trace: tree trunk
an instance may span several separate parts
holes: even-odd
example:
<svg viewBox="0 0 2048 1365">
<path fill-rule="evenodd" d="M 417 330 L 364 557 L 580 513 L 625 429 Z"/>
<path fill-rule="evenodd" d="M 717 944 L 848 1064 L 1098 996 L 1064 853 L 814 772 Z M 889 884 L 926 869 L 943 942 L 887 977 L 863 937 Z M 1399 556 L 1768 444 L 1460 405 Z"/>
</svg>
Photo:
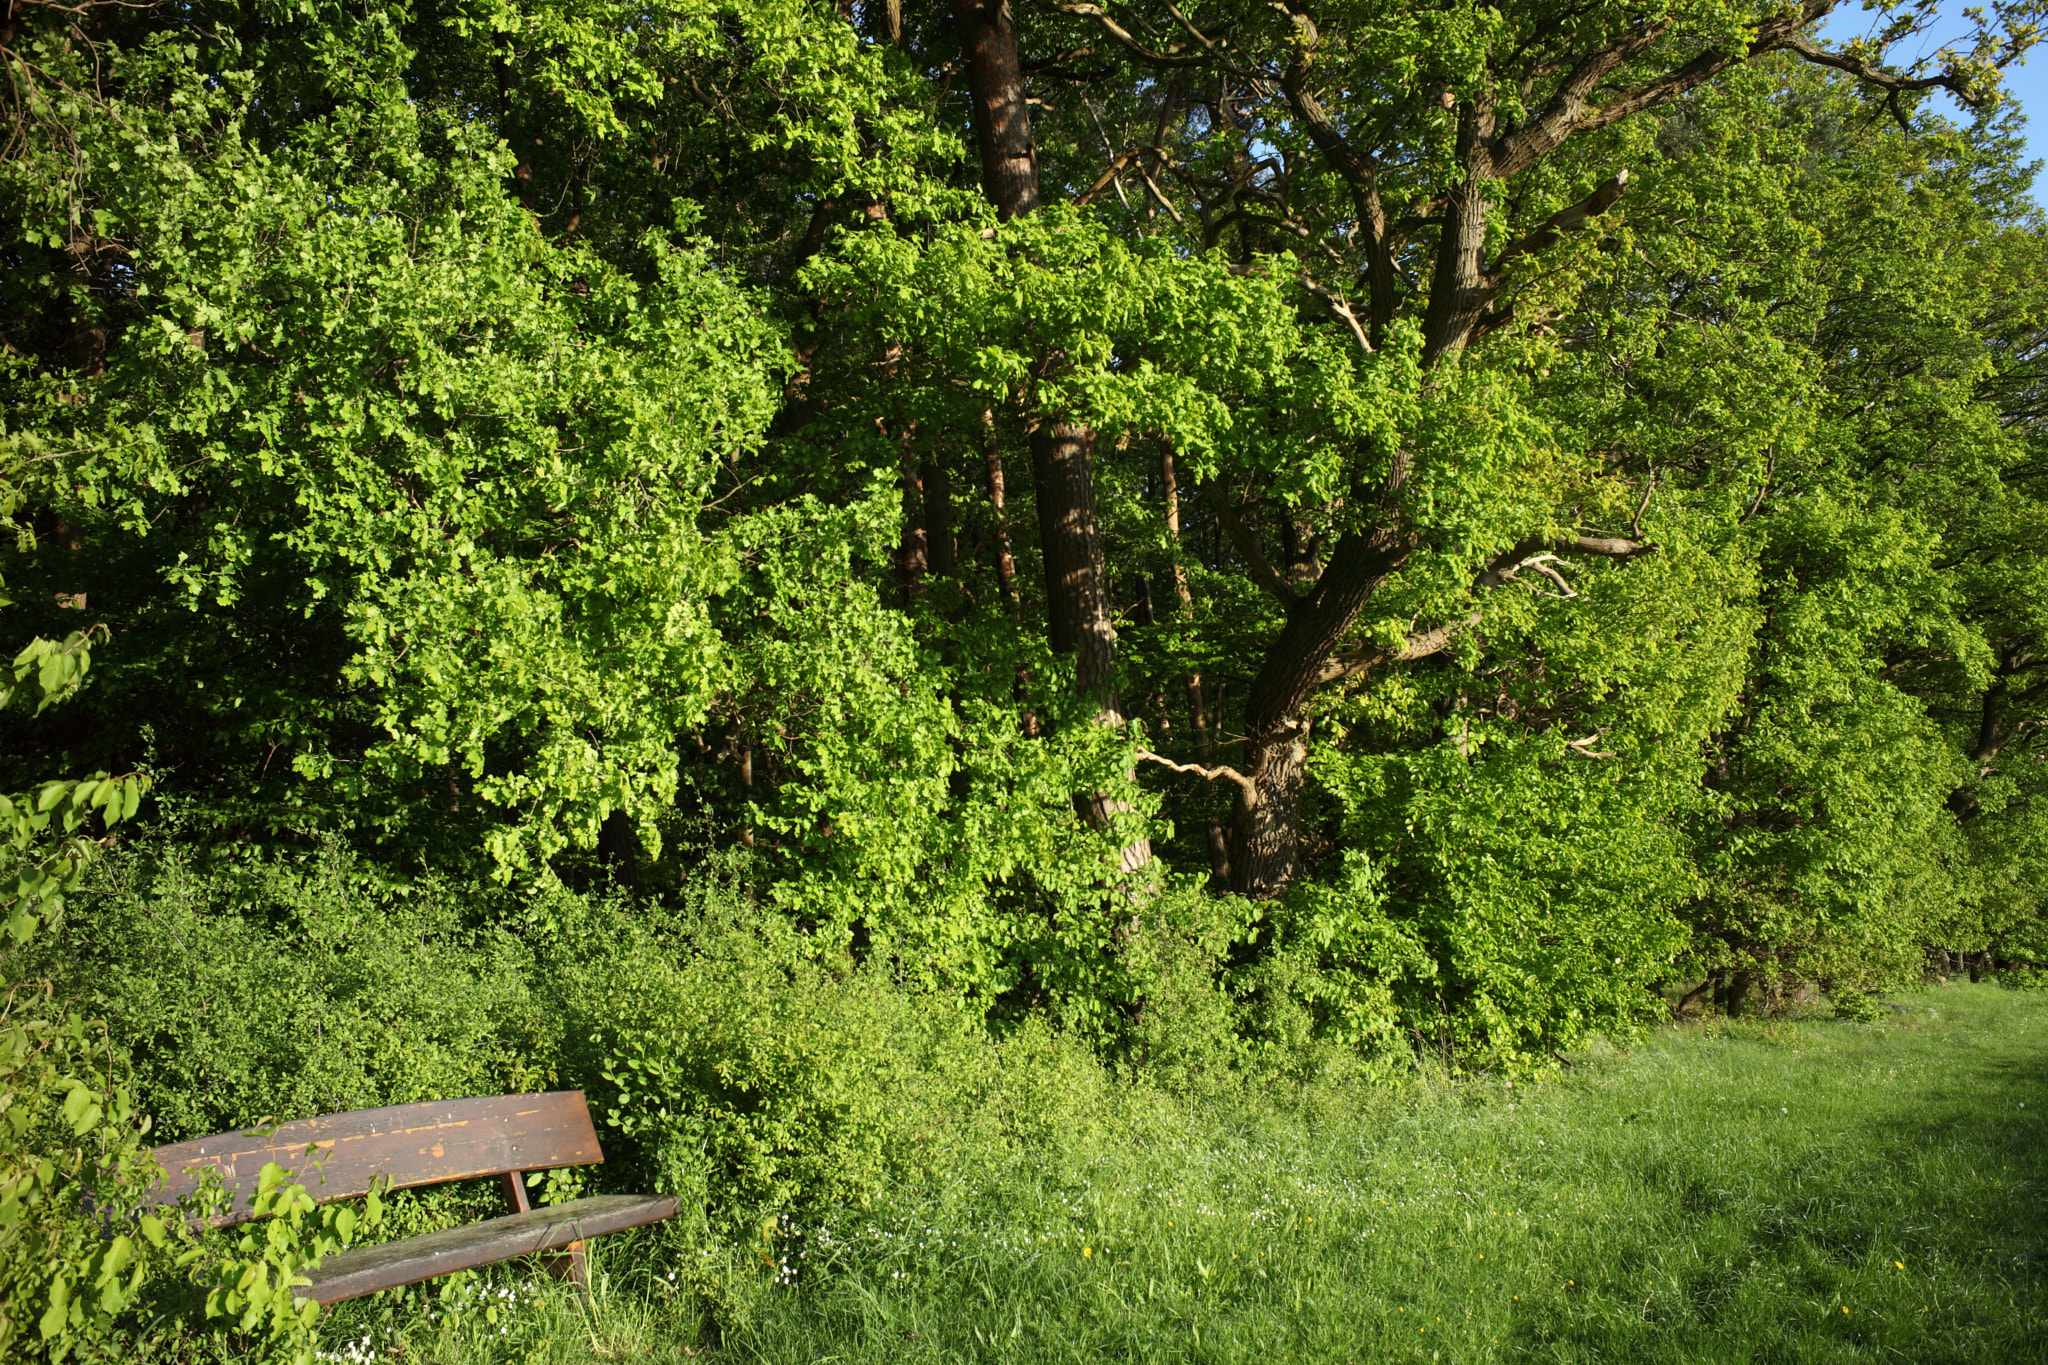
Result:
<svg viewBox="0 0 2048 1365">
<path fill-rule="evenodd" d="M 1499 289 L 1499 280 L 1486 272 L 1485 254 L 1488 208 L 1485 186 L 1493 174 L 1493 162 L 1486 145 L 1495 124 L 1489 107 L 1465 105 L 1461 113 L 1457 150 L 1465 179 L 1446 196 L 1443 229 L 1423 324 L 1425 365 L 1432 364 L 1463 349 L 1478 329 Z"/>
<path fill-rule="evenodd" d="M 900 456 L 903 526 L 898 558 L 903 607 L 907 609 L 922 595 L 929 559 L 929 547 L 927 531 L 927 501 L 923 478 L 923 467 L 909 448 L 909 441 L 904 439 Z"/>
<path fill-rule="evenodd" d="M 1185 570 L 1179 559 L 1180 523 L 1176 460 L 1171 443 L 1163 443 L 1161 453 L 1161 473 L 1167 528 L 1176 550 L 1172 573 L 1176 597 L 1183 611 L 1193 606 Z M 1209 726 L 1202 677 L 1199 672 L 1189 672 L 1185 682 L 1191 727 L 1200 761 L 1205 765 L 1212 761 L 1214 745 Z M 1228 843 L 1222 824 L 1212 816 L 1206 823 L 1206 839 L 1213 875 L 1227 883 L 1230 873 Z M 1207 779 L 1204 784 L 1205 796 L 1213 793 L 1214 779 Z"/>
<path fill-rule="evenodd" d="M 1005 220 L 1031 213 L 1039 204 L 1038 176 L 1029 113 L 1025 97 L 1015 28 L 1006 0 L 954 0 L 955 22 L 968 72 L 977 145 L 982 164 L 985 193 Z"/>
<path fill-rule="evenodd" d="M 1728 982 L 1726 1012 L 1730 1018 L 1740 1017 L 1745 1013 L 1756 975 L 1748 971 L 1737 971 L 1732 974 Z"/>
<path fill-rule="evenodd" d="M 956 577 L 958 569 L 958 552 L 952 515 L 950 477 L 945 465 L 934 453 L 932 458 L 921 463 L 918 471 L 922 487 L 924 527 L 928 566 L 931 573 L 944 577 Z"/>
<path fill-rule="evenodd" d="M 1255 797 L 1239 789 L 1234 808 L 1230 843 L 1231 887 L 1240 894 L 1260 898 L 1275 896 L 1299 873 L 1298 811 L 1309 724 L 1303 710 L 1323 682 L 1322 671 L 1366 604 L 1390 576 L 1406 564 L 1417 538 L 1401 527 L 1392 505 L 1406 471 L 1399 458 L 1381 498 L 1389 523 L 1372 531 L 1347 534 L 1339 543 L 1313 593 L 1298 601 L 1255 678 L 1245 706 L 1247 761 L 1242 770 L 1255 786 Z"/>
<path fill-rule="evenodd" d="M 1291 715 L 1256 739 L 1246 773 L 1257 790 L 1255 801 L 1240 789 L 1234 815 L 1228 854 L 1231 889 L 1247 896 L 1264 899 L 1278 894 L 1298 874 L 1298 823 L 1299 799 L 1308 750 L 1309 722 Z"/>
<path fill-rule="evenodd" d="M 1111 618 L 1108 577 L 1092 485 L 1093 428 L 1063 420 L 1043 426 L 1032 438 L 1033 467 L 1046 586 L 1048 639 L 1054 651 L 1077 654 L 1077 690 L 1096 704 L 1098 721 L 1115 726 L 1123 721 L 1116 691 L 1116 637 Z M 986 194 L 1003 219 L 1031 213 L 1039 204 L 1038 172 L 1014 24 L 1005 0 L 955 0 L 954 15 L 968 73 L 974 123 Z M 1082 793 L 1074 799 L 1083 816 L 1099 829 L 1128 805 L 1099 793 Z M 1149 840 L 1140 839 L 1122 851 L 1126 872 L 1150 861 Z"/>
<path fill-rule="evenodd" d="M 1116 638 L 1110 602 L 1110 589 L 1093 494 L 1092 467 L 1093 429 L 1063 421 L 1043 428 L 1032 437 L 1046 583 L 1050 643 L 1055 651 L 1076 654 L 1076 690 L 1095 704 L 1097 722 L 1114 726 L 1123 722 L 1116 676 Z M 1131 809 L 1128 803 L 1099 792 L 1077 794 L 1075 806 L 1093 828 L 1107 828 L 1113 817 Z M 1142 837 L 1121 851 L 1122 870 L 1132 872 L 1150 862 L 1150 840 Z"/>
<path fill-rule="evenodd" d="M 1289 608 L 1286 625 L 1265 656 L 1246 702 L 1247 755 L 1243 770 L 1255 789 L 1237 794 L 1231 836 L 1231 887 L 1243 895 L 1273 897 L 1299 874 L 1299 798 L 1309 730 L 1306 706 L 1324 681 L 1322 671 L 1372 596 L 1406 563 L 1418 540 L 1400 516 L 1399 496 L 1408 476 L 1408 453 L 1396 451 L 1379 493 L 1382 524 L 1372 531 L 1349 533 L 1339 542 L 1322 577 Z M 1489 106 L 1466 106 L 1460 117 L 1457 152 L 1465 176 L 1444 203 L 1444 224 L 1423 325 L 1425 366 L 1456 356 L 1485 326 L 1501 280 L 1486 268 L 1487 185 L 1495 173 L 1487 145 L 1495 123 Z"/>
<path fill-rule="evenodd" d="M 1049 640 L 1054 651 L 1077 654 L 1077 690 L 1097 704 L 1099 717 L 1112 725 L 1122 720 L 1116 689 L 1116 637 L 1111 614 L 1108 580 L 1092 485 L 1093 429 L 1061 421 L 1042 428 L 1032 439 L 1049 615 Z"/>
<path fill-rule="evenodd" d="M 1021 604 L 1016 582 L 1015 563 L 1007 517 L 1005 473 L 995 433 L 992 413 L 984 410 L 985 458 L 990 500 L 995 522 L 996 558 L 995 566 L 1000 594 L 1010 610 L 1013 620 L 1021 621 Z"/>
</svg>

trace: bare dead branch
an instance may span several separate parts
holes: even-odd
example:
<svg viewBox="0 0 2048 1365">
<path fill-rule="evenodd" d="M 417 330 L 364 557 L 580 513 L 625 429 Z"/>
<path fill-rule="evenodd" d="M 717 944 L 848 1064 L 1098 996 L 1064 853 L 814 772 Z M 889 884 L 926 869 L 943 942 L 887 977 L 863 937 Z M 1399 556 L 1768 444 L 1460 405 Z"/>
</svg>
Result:
<svg viewBox="0 0 2048 1365">
<path fill-rule="evenodd" d="M 1208 780 L 1224 779 L 1235 783 L 1244 795 L 1247 804 L 1256 804 L 1259 798 L 1256 785 L 1249 777 L 1226 765 L 1205 766 L 1197 764 L 1181 764 L 1145 749 L 1138 749 L 1135 754 L 1136 758 L 1158 764 L 1177 772 L 1196 775 Z"/>
<path fill-rule="evenodd" d="M 1614 751 L 1593 751 L 1588 747 L 1604 737 L 1606 732 L 1603 728 L 1579 740 L 1564 741 L 1566 749 L 1588 759 L 1606 759 L 1618 757 Z"/>
<path fill-rule="evenodd" d="M 1151 174 L 1140 161 L 1135 167 L 1147 188 L 1158 202 L 1178 225 L 1185 226 L 1185 219 L 1162 191 Z"/>
<path fill-rule="evenodd" d="M 1135 146 L 1115 156 L 1090 186 L 1076 201 L 1077 207 L 1085 207 L 1097 195 L 1119 177 L 1143 148 Z"/>
<path fill-rule="evenodd" d="M 1335 316 L 1346 323 L 1361 350 L 1369 354 L 1375 351 L 1364 326 L 1354 313 L 1350 305 L 1338 295 L 1317 283 L 1304 273 L 1301 279 L 1302 287 L 1323 302 Z"/>
<path fill-rule="evenodd" d="M 1550 542 L 1551 549 L 1557 554 L 1574 553 L 1591 554 L 1616 558 L 1628 558 L 1656 551 L 1660 547 L 1654 542 L 1639 541 L 1615 537 L 1594 537 L 1574 535 Z"/>
</svg>

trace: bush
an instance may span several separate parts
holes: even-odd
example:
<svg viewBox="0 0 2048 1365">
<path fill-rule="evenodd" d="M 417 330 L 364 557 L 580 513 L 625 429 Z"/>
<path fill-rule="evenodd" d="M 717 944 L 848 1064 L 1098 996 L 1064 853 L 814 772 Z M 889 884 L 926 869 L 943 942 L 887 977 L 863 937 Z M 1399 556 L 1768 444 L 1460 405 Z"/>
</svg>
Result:
<svg viewBox="0 0 2048 1365">
<path fill-rule="evenodd" d="M 938 1180 L 975 1154 L 1066 1151 L 1117 1112 L 1117 1084 L 1084 1039 L 1029 1018 L 994 1040 L 972 1001 L 903 985 L 889 960 L 858 961 L 755 905 L 732 869 L 708 864 L 672 906 L 554 888 L 517 894 L 484 882 L 396 881 L 337 844 L 264 859 L 207 857 L 188 848 L 148 840 L 110 854 L 62 926 L 8 960 L 13 971 L 39 970 L 132 1047 L 136 1107 L 153 1115 L 159 1140 L 178 1140 L 252 1123 L 462 1095 L 583 1088 L 607 1137 L 607 1165 L 553 1182 L 557 1198 L 588 1188 L 654 1187 L 699 1201 L 698 1236 L 749 1237 L 760 1222 L 796 1207 L 859 1202 L 886 1184 Z M 1130 1028 L 1134 1058 L 1187 1077 L 1240 1065 L 1210 949 L 1165 909 L 1127 948 L 1155 992 Z M 496 1211 L 496 1189 L 480 1183 L 394 1195 L 391 1220 L 408 1233 Z"/>
<path fill-rule="evenodd" d="M 1033 1021 L 1003 1040 L 990 1039 L 977 1016 L 956 999 L 908 991 L 893 980 L 890 964 L 825 952 L 781 921 L 715 903 L 675 917 L 634 921 L 597 906 L 584 927 L 602 926 L 606 952 L 564 955 L 554 987 L 574 1035 L 568 1070 L 585 1084 L 602 1122 L 621 1135 L 643 1178 L 704 1213 L 704 1231 L 718 1238 L 750 1240 L 783 1213 L 802 1207 L 861 1207 L 887 1186 L 942 1180 L 969 1160 L 1016 1147 L 1044 1149 L 1098 1122 L 1112 1081 L 1086 1047 Z"/>
<path fill-rule="evenodd" d="M 108 857 L 57 932 L 44 934 L 6 963 L 14 977 L 47 976 L 86 1013 L 101 1018 L 135 1058 L 137 1106 L 152 1117 L 159 1142 L 183 1140 L 270 1118 L 285 1119 L 452 1096 L 545 1089 L 553 1082 L 558 1029 L 533 995 L 534 956 L 505 921 L 518 908 L 493 887 L 393 880 L 335 844 L 267 860 L 225 859 L 164 841 L 150 841 Z"/>
<path fill-rule="evenodd" d="M 156 1171 L 128 1090 L 117 1077 L 120 1059 L 103 1029 L 54 1007 L 48 987 L 10 990 L 0 1011 L 0 1354 L 60 1361 L 109 1334 L 114 1319 L 137 1300 L 163 1235 L 147 1239 L 132 1216 Z"/>
<path fill-rule="evenodd" d="M 312 1197 L 273 1163 L 259 1174 L 252 1219 L 227 1232 L 206 1232 L 202 1215 L 219 1209 L 218 1188 L 165 1210 L 149 1201 L 162 1173 L 145 1141 L 149 1123 L 136 1112 L 125 1058 L 102 1025 L 61 1009 L 47 986 L 10 989 L 0 1007 L 0 1353 L 56 1365 L 71 1358 L 124 1360 L 177 1336 L 187 1348 L 205 1343 L 240 1359 L 282 1358 L 311 1365 L 317 1305 L 293 1297 L 304 1270 L 380 1222 L 381 1203 L 373 1193 L 361 1218 L 351 1206 L 316 1207 Z M 201 1312 L 215 1322 L 210 1341 L 192 1339 Z"/>
</svg>

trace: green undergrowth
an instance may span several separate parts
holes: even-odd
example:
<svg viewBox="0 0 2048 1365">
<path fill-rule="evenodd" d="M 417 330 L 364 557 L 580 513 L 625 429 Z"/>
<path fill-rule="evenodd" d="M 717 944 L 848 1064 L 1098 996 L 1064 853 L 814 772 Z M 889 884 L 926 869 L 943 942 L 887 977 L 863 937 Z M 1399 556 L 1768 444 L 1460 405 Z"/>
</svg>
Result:
<svg viewBox="0 0 2048 1365">
<path fill-rule="evenodd" d="M 1659 1030 L 1635 1047 L 1584 1052 L 1557 1079 L 1424 1081 L 1398 1090 L 1312 1087 L 1176 1107 L 1169 1096 L 1132 1094 L 1135 1115 L 1063 1150 L 993 1152 L 950 1183 L 887 1192 L 864 1209 L 781 1220 L 759 1245 L 706 1246 L 658 1229 L 604 1241 L 591 1305 L 516 1270 L 406 1300 L 344 1307 L 328 1324 L 333 1356 L 471 1362 L 700 1359 L 718 1361 L 1540 1361 L 2019 1361 L 2039 1359 L 2047 1337 L 2048 1001 L 2036 994 L 1957 984 L 1899 997 L 1875 1026 L 1817 1018 L 1707 1023 Z M 473 1307 L 435 1318 L 447 1298 Z"/>
</svg>

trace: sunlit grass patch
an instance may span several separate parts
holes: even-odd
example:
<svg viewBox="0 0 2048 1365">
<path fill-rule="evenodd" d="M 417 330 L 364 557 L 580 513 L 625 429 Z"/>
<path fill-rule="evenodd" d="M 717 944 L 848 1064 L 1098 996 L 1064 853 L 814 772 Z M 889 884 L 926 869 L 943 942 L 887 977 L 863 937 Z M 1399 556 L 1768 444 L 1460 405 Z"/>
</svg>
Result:
<svg viewBox="0 0 2048 1365">
<path fill-rule="evenodd" d="M 454 1360 L 735 1359 L 770 1361 L 1500 1361 L 2023 1361 L 2041 1358 L 2048 1333 L 2043 1177 L 2048 1174 L 2048 999 L 1959 985 L 1899 999 L 1908 1007 L 1883 1026 L 1778 1020 L 1668 1029 L 1629 1049 L 1596 1049 L 1554 1080 L 1531 1084 L 1484 1078 L 1302 1101 L 1301 1095 L 1125 1128 L 1120 1138 L 1062 1154 L 999 1152 L 949 1185 L 892 1192 L 869 1208 L 783 1221 L 739 1291 L 681 1267 L 675 1243 L 645 1236 L 600 1258 L 601 1291 L 588 1310 L 557 1290 L 507 1333 L 471 1326 L 406 1337 L 418 1357 Z M 717 1283 L 745 1299 L 713 1306 L 685 1285 Z"/>
</svg>

